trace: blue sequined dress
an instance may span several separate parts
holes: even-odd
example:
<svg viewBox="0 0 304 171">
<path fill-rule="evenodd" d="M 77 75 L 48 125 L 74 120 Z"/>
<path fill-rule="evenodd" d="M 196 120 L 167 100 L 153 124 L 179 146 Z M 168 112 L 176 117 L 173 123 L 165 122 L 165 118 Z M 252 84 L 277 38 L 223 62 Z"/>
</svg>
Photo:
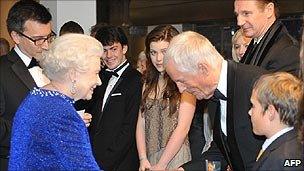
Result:
<svg viewBox="0 0 304 171">
<path fill-rule="evenodd" d="M 86 126 L 78 114 L 73 106 L 74 101 L 70 98 L 56 91 L 34 88 L 24 100 L 17 111 L 13 123 L 11 144 L 9 164 L 9 170 L 100 170 L 93 156 Z"/>
</svg>

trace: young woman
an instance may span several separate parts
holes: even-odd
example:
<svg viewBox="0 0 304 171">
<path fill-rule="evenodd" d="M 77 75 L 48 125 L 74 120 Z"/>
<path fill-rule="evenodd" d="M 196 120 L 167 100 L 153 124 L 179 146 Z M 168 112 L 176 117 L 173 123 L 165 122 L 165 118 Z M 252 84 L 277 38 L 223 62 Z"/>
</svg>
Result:
<svg viewBox="0 0 304 171">
<path fill-rule="evenodd" d="M 240 29 L 236 31 L 232 38 L 232 57 L 234 61 L 239 62 L 241 60 L 245 53 L 250 43 L 251 39 L 252 38 L 245 37 L 245 36 L 242 29 Z"/>
<path fill-rule="evenodd" d="M 178 32 L 172 25 L 159 25 L 148 34 L 145 42 L 147 59 L 147 69 L 144 78 L 144 84 L 141 109 L 138 118 L 136 137 L 140 163 L 139 171 L 143 171 L 146 169 L 158 170 L 171 169 L 176 169 L 181 165 L 191 160 L 191 157 L 189 143 L 187 136 L 195 110 L 195 97 L 187 93 L 180 94 L 176 85 L 165 72 L 165 69 L 163 65 L 163 58 L 170 41 Z"/>
</svg>

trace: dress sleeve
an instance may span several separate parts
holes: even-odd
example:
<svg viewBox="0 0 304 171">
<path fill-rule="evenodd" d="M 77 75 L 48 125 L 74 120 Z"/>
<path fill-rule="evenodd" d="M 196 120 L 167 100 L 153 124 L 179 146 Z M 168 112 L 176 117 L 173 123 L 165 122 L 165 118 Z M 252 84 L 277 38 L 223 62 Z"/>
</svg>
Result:
<svg viewBox="0 0 304 171">
<path fill-rule="evenodd" d="M 84 123 L 75 111 L 71 110 L 66 110 L 62 108 L 55 112 L 57 112 L 50 123 L 51 124 L 50 129 L 50 133 L 52 140 L 52 147 L 54 151 L 58 157 L 58 160 L 65 171 L 67 169 L 92 170 L 100 170 L 93 156 L 89 140 L 89 137 Z"/>
</svg>

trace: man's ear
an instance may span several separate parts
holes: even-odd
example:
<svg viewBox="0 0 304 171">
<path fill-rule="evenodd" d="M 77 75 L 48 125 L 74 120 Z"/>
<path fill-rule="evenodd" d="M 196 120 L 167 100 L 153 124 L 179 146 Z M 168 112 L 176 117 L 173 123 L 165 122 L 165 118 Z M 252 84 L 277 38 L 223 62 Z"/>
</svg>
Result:
<svg viewBox="0 0 304 171">
<path fill-rule="evenodd" d="M 125 55 L 128 49 L 128 46 L 127 45 L 123 45 L 123 54 Z"/>
<path fill-rule="evenodd" d="M 265 6 L 264 12 L 266 12 L 267 18 L 271 18 L 274 14 L 275 15 L 274 3 L 271 2 L 269 3 Z"/>
<path fill-rule="evenodd" d="M 270 121 L 272 121 L 276 118 L 279 117 L 278 113 L 274 106 L 275 105 L 268 105 L 268 107 L 266 111 L 267 112 L 269 113 L 267 113 Z"/>
<path fill-rule="evenodd" d="M 200 62 L 198 64 L 198 72 L 204 74 L 204 75 L 208 75 L 209 73 L 209 67 L 206 63 Z"/>
<path fill-rule="evenodd" d="M 15 43 L 18 44 L 20 43 L 21 36 L 16 32 L 14 31 L 13 30 L 10 34 L 10 35 Z"/>
</svg>

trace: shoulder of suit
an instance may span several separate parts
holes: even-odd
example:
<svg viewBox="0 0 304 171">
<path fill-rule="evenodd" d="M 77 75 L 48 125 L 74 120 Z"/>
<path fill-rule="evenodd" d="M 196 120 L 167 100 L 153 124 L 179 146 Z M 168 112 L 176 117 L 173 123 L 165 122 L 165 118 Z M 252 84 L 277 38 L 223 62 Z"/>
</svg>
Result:
<svg viewBox="0 0 304 171">
<path fill-rule="evenodd" d="M 128 67 L 124 72 L 126 72 L 126 75 L 133 76 L 131 77 L 141 78 L 141 73 L 137 70 L 136 70 L 130 63 Z"/>
<path fill-rule="evenodd" d="M 246 77 L 250 77 L 259 76 L 267 73 L 270 72 L 260 67 L 252 65 L 248 65 L 240 63 L 238 63 L 236 64 L 238 72 L 237 73 Z"/>
<path fill-rule="evenodd" d="M 291 36 L 285 26 L 284 27 L 281 31 L 277 38 L 276 39 L 275 44 L 274 42 L 274 46 L 278 47 L 282 50 L 287 47 L 290 46 L 294 46 L 298 48 L 299 48 L 299 43 L 295 38 Z M 278 50 L 277 48 L 276 50 Z"/>
<path fill-rule="evenodd" d="M 7 64 L 5 63 L 11 63 L 18 60 L 19 59 L 21 60 L 17 54 L 14 50 L 9 51 L 11 52 L 7 52 L 9 53 L 0 57 L 0 65 L 5 64 L 3 63 Z"/>
</svg>

